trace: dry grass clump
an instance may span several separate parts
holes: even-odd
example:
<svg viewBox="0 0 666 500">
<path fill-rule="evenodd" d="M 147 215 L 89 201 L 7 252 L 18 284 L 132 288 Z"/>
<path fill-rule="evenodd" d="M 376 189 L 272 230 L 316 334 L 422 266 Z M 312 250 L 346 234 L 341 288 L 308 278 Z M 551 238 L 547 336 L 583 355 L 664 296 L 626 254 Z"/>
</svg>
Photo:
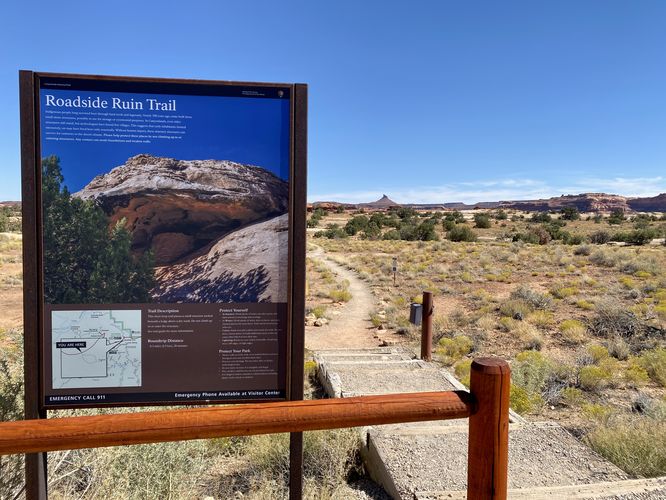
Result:
<svg viewBox="0 0 666 500">
<path fill-rule="evenodd" d="M 574 286 L 563 284 L 555 284 L 550 290 L 550 292 L 555 298 L 562 299 L 575 295 L 579 293 L 579 289 Z"/>
<path fill-rule="evenodd" d="M 532 324 L 540 328 L 548 328 L 554 325 L 555 321 L 553 313 L 549 311 L 538 310 L 528 315 L 527 320 Z"/>
<path fill-rule="evenodd" d="M 488 314 L 483 314 L 476 322 L 476 326 L 480 329 L 487 332 L 495 330 L 497 326 L 497 322 L 492 316 Z"/>
<path fill-rule="evenodd" d="M 241 442 L 232 458 L 236 463 L 234 470 L 225 472 L 204 494 L 217 498 L 245 498 L 263 500 L 288 497 L 289 457 L 289 434 L 274 434 L 248 437 Z M 347 498 L 350 492 L 346 482 L 351 473 L 357 469 L 357 452 L 359 444 L 359 435 L 356 429 L 340 429 L 327 431 L 317 431 L 304 433 L 304 498 L 312 499 L 327 498 Z"/>
<path fill-rule="evenodd" d="M 501 304 L 499 310 L 501 316 L 504 316 L 519 320 L 525 319 L 533 310 L 532 306 L 526 302 L 522 300 L 518 299 L 511 299 Z"/>
<path fill-rule="evenodd" d="M 562 335 L 567 342 L 574 344 L 579 344 L 584 341 L 586 337 L 587 329 L 581 321 L 573 319 L 563 320 L 559 328 Z"/>
<path fill-rule="evenodd" d="M 184 498 L 190 496 L 206 475 L 212 460 L 217 454 L 215 449 L 205 439 L 192 441 L 65 451 L 48 454 L 49 485 L 53 495 L 68 498 L 98 498 L 115 499 L 134 498 L 141 499 L 164 498 Z"/>
<path fill-rule="evenodd" d="M 666 421 L 659 419 L 645 418 L 626 418 L 610 419 L 608 423 L 599 425 L 586 436 L 586 441 L 595 451 L 633 476 L 656 477 L 666 474 Z"/>
</svg>

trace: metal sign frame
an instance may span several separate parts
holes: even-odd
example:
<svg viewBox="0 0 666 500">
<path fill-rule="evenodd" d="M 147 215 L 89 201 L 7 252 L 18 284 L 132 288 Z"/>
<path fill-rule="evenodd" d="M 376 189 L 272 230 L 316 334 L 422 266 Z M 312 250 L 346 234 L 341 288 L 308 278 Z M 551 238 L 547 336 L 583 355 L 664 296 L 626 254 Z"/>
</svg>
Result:
<svg viewBox="0 0 666 500">
<path fill-rule="evenodd" d="M 148 84 L 204 86 L 285 87 L 290 88 L 290 147 L 288 269 L 286 372 L 286 400 L 299 400 L 303 398 L 305 284 L 305 244 L 307 145 L 307 84 L 287 84 L 105 76 L 19 71 L 21 135 L 24 295 L 24 347 L 25 419 L 47 418 L 47 409 L 43 403 L 43 305 L 43 283 L 41 189 L 41 166 L 39 92 L 41 78 L 61 78 L 91 80 L 102 82 L 126 82 L 142 85 Z M 46 498 L 46 454 L 26 455 L 26 491 L 28 498 Z M 291 472 L 290 489 L 292 498 L 299 498 L 302 490 L 302 433 L 292 433 L 291 438 Z M 79 404 L 66 407 L 149 406 L 161 404 L 179 404 L 169 401 L 108 404 Z M 252 400 L 228 400 L 223 403 L 244 403 Z M 189 400 L 181 404 L 194 404 Z M 209 404 L 208 400 L 197 404 Z"/>
</svg>

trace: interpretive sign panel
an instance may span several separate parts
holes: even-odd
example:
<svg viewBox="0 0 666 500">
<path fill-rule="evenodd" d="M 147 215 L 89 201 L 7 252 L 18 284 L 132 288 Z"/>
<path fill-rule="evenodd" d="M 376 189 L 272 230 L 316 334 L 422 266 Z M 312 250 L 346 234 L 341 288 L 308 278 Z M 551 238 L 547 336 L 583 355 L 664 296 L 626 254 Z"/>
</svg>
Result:
<svg viewBox="0 0 666 500">
<path fill-rule="evenodd" d="M 26 297 L 41 311 L 37 321 L 40 407 L 47 408 L 82 406 L 224 402 L 288 399 L 291 364 L 293 297 L 300 292 L 303 262 L 294 259 L 294 239 L 301 245 L 303 229 L 294 224 L 295 192 L 305 189 L 295 161 L 296 93 L 306 91 L 302 85 L 144 79 L 34 73 L 30 97 L 22 87 L 22 103 L 33 98 L 34 141 L 33 170 L 24 168 L 24 195 L 24 209 L 28 220 L 34 219 L 35 246 L 25 265 L 36 267 L 34 287 L 27 286 Z"/>
</svg>

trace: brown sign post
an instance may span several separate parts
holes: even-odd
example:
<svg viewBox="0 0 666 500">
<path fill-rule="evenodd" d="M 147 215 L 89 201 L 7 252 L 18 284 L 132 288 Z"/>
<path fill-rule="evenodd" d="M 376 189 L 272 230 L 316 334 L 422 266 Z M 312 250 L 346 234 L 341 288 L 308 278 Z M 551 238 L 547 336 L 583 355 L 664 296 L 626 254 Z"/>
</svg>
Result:
<svg viewBox="0 0 666 500">
<path fill-rule="evenodd" d="M 298 400 L 303 398 L 307 89 L 305 84 L 277 84 L 56 74 L 20 71 L 20 86 L 23 192 L 25 359 L 25 416 L 30 419 L 46 418 L 48 409 L 65 408 L 227 403 Z M 27 498 L 46 498 L 46 463 L 44 454 L 26 456 Z M 291 438 L 293 499 L 301 495 L 302 435 L 296 432 Z"/>
</svg>

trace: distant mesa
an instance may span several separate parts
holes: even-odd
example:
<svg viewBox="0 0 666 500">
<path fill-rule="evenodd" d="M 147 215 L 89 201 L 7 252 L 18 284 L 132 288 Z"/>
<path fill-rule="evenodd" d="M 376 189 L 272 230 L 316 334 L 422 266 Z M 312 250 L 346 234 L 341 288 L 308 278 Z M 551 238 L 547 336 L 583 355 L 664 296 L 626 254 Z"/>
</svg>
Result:
<svg viewBox="0 0 666 500">
<path fill-rule="evenodd" d="M 103 175 L 99 175 L 74 196 L 84 199 L 95 199 L 110 218 L 112 224 L 124 217 L 132 236 L 132 249 L 140 253 L 153 247 L 156 264 L 172 263 L 203 248 L 236 229 L 286 213 L 288 208 L 288 184 L 266 169 L 226 160 L 180 160 L 141 154 L 130 158 L 122 165 Z"/>
<path fill-rule="evenodd" d="M 613 194 L 599 193 L 583 193 L 576 195 L 564 195 L 547 199 L 525 200 L 510 200 L 490 202 L 480 202 L 473 204 L 468 204 L 460 202 L 450 202 L 419 204 L 399 204 L 393 201 L 386 195 L 374 202 L 353 204 L 330 201 L 326 202 L 314 202 L 307 207 L 311 210 L 318 207 L 329 209 L 340 207 L 350 210 L 366 209 L 385 210 L 392 207 L 402 207 L 420 210 L 452 210 L 497 209 L 501 208 L 528 211 L 558 211 L 566 207 L 575 207 L 581 212 L 610 212 L 614 210 L 621 210 L 625 212 L 666 212 L 666 192 L 653 197 L 627 197 Z"/>
</svg>

